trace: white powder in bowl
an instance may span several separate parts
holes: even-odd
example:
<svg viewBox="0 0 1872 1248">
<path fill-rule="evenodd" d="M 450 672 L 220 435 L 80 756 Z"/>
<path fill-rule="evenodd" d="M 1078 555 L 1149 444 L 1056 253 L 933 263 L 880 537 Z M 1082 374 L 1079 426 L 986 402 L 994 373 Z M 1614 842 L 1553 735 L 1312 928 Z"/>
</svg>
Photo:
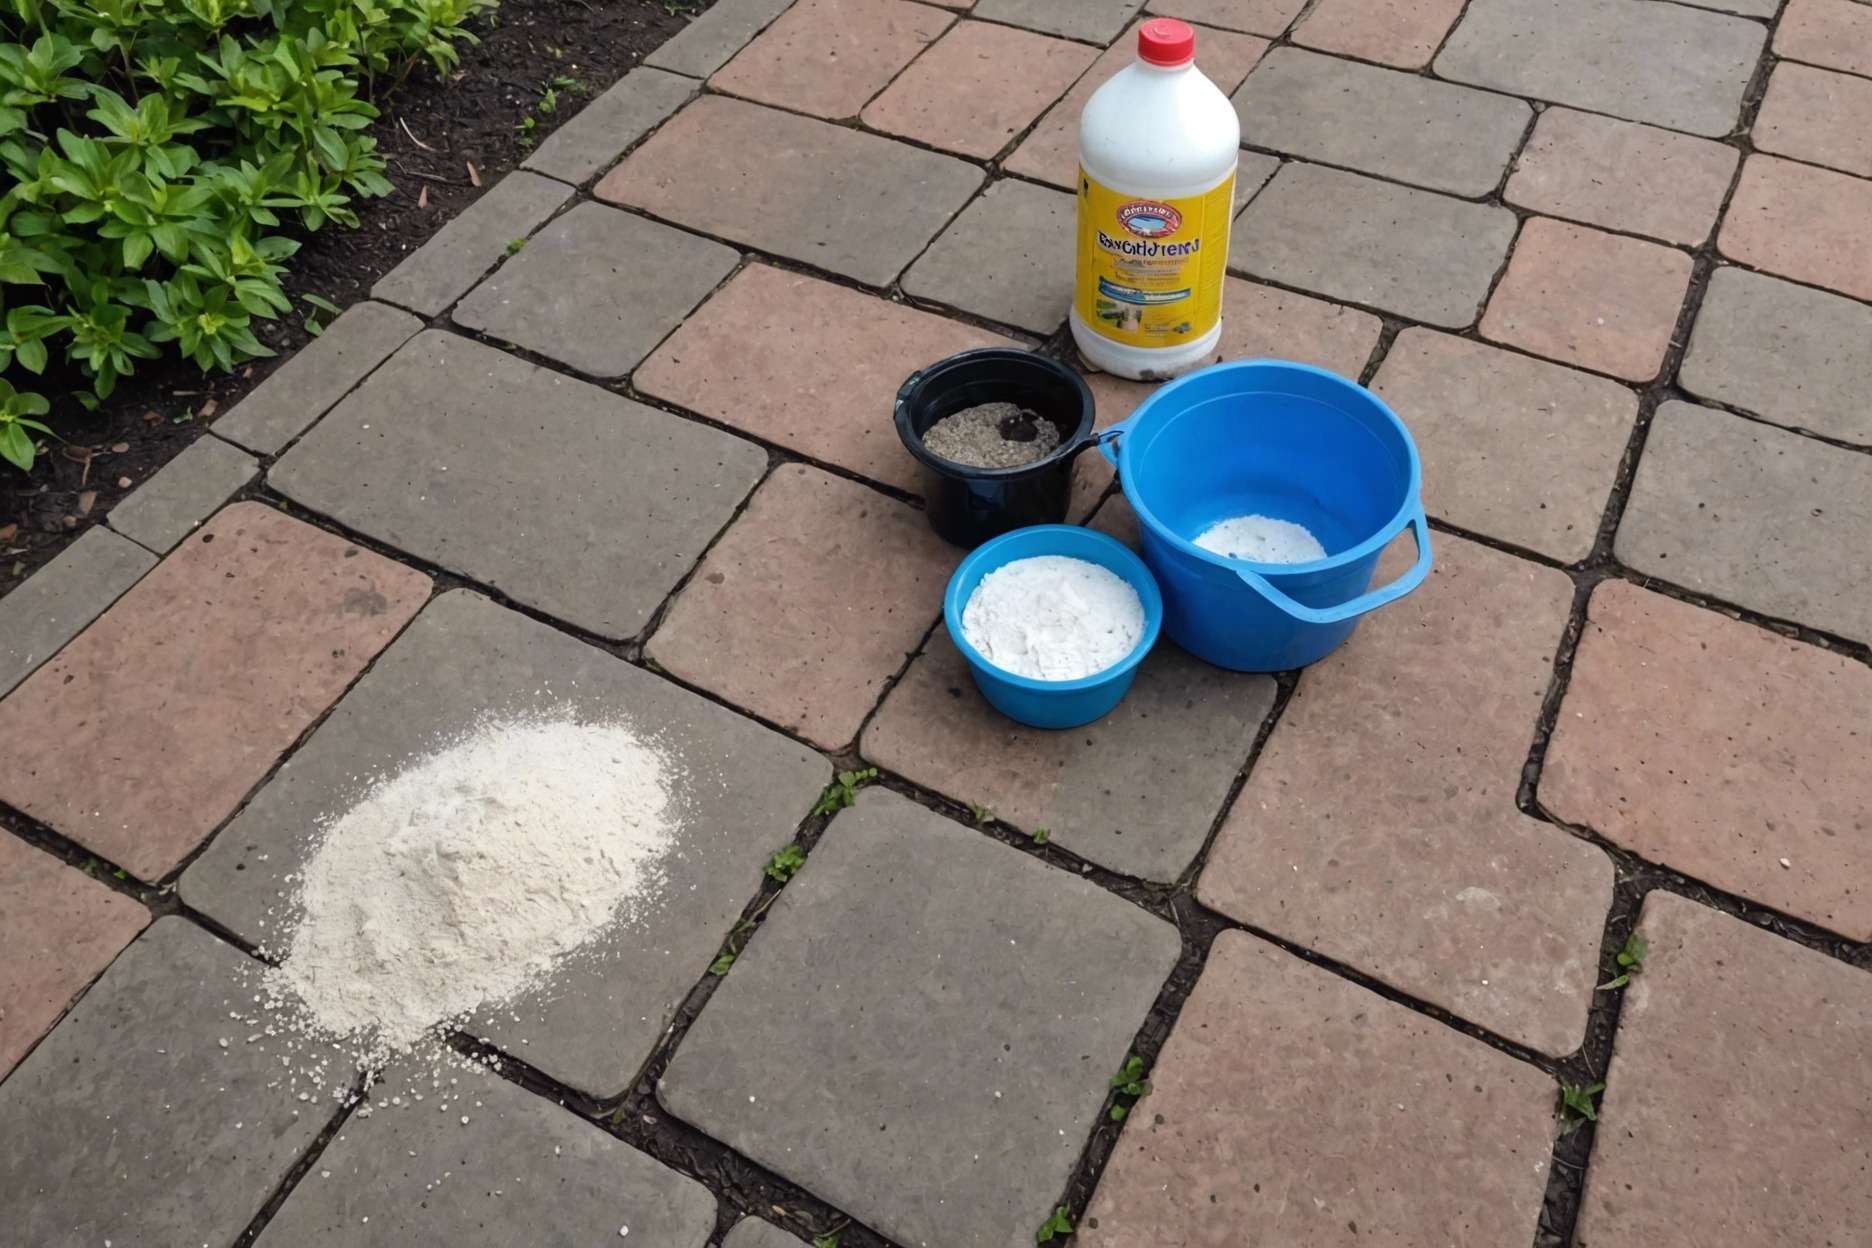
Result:
<svg viewBox="0 0 1872 1248">
<path fill-rule="evenodd" d="M 966 641 L 996 667 L 1029 679 L 1067 681 L 1093 675 L 1122 661 L 1137 647 L 1145 628 L 1144 608 L 1137 592 L 1126 580 L 1104 567 L 1076 558 L 1047 555 L 1015 560 L 987 574 L 973 591 L 961 616 Z"/>
<path fill-rule="evenodd" d="M 1226 557 L 1271 564 L 1312 562 L 1326 557 L 1326 551 L 1310 531 L 1297 523 L 1261 515 L 1247 515 L 1222 520 L 1206 528 L 1193 542 L 1200 548 Z"/>
</svg>

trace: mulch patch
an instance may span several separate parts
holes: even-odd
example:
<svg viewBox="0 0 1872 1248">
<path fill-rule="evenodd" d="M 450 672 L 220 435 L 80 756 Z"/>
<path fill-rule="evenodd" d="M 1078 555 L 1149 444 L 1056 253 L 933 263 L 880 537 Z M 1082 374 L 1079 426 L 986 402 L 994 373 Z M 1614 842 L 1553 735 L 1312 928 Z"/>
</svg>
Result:
<svg viewBox="0 0 1872 1248">
<path fill-rule="evenodd" d="M 361 229 L 327 228 L 305 238 L 285 285 L 297 309 L 292 318 L 256 323 L 257 336 L 278 355 L 209 376 L 173 356 L 145 363 L 93 414 L 68 394 L 83 386 L 75 370 L 60 375 L 56 365 L 36 388 L 55 401 L 51 423 L 67 442 L 50 444 L 28 477 L 7 466 L 0 474 L 0 597 L 13 589 L 200 435 L 214 415 L 226 411 L 310 338 L 302 314 L 328 319 L 299 300 L 309 292 L 344 307 L 366 297 L 373 283 L 524 159 L 533 146 L 710 5 L 709 0 L 503 0 L 491 21 L 477 24 L 480 46 L 464 46 L 458 69 L 441 79 L 425 66 L 392 94 L 376 101 L 382 115 L 371 128 L 396 190 L 385 198 L 357 202 Z M 540 113 L 542 95 L 560 77 L 575 79 L 584 88 L 558 87 L 554 112 Z"/>
</svg>

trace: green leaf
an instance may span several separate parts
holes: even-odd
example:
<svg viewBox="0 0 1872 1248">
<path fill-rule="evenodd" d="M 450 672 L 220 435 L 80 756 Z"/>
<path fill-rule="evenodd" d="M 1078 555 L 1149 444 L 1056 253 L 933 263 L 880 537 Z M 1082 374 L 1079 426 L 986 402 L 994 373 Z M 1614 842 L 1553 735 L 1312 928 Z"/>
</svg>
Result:
<svg viewBox="0 0 1872 1248">
<path fill-rule="evenodd" d="M 719 955 L 709 966 L 708 973 L 717 976 L 724 976 L 733 965 L 737 956 L 733 951 L 726 951 Z"/>
<path fill-rule="evenodd" d="M 1121 1122 L 1128 1116 L 1129 1108 L 1123 1105 L 1115 1105 L 1110 1108 L 1109 1115 L 1112 1122 Z"/>
<path fill-rule="evenodd" d="M 1057 1237 L 1073 1234 L 1075 1228 L 1069 1219 L 1067 1206 L 1058 1206 L 1054 1212 L 1038 1229 L 1035 1234 L 1035 1243 L 1040 1244 L 1049 1243 Z"/>
<path fill-rule="evenodd" d="M 17 422 L 9 421 L 0 427 L 0 456 L 23 472 L 29 472 L 33 465 L 36 453 L 33 441 Z"/>
<path fill-rule="evenodd" d="M 328 299 L 314 293 L 306 293 L 301 295 L 302 301 L 315 308 L 335 316 L 340 315 L 343 309 Z"/>
<path fill-rule="evenodd" d="M 803 866 L 807 858 L 806 852 L 797 844 L 789 844 L 778 851 L 771 857 L 765 868 L 765 874 L 783 885 Z"/>
</svg>

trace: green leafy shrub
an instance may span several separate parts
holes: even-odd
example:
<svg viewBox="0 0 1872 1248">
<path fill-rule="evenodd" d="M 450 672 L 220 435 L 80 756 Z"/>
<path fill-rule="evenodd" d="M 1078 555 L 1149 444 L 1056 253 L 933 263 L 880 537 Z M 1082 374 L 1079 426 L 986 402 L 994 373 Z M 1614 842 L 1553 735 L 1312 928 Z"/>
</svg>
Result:
<svg viewBox="0 0 1872 1248">
<path fill-rule="evenodd" d="M 1 456 L 24 469 L 32 463 L 31 416 L 48 411 L 26 375 L 42 376 L 56 351 L 83 373 L 91 392 L 77 396 L 91 406 L 166 345 L 204 369 L 223 369 L 270 352 L 254 334 L 254 323 L 289 311 L 281 280 L 298 243 L 290 232 L 357 224 L 354 201 L 391 191 L 373 140 L 362 132 L 378 114 L 367 98 L 375 86 L 390 87 L 425 60 L 441 72 L 458 63 L 457 44 L 474 39 L 465 25 L 493 0 L 0 0 L 0 290 Z"/>
</svg>

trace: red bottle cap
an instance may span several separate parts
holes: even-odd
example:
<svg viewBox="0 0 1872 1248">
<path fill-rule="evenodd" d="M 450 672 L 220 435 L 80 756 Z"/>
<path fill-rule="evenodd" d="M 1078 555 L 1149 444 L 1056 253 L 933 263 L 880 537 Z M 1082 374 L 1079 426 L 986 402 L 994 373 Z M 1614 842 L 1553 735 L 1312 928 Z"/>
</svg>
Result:
<svg viewBox="0 0 1872 1248">
<path fill-rule="evenodd" d="M 1195 32 L 1190 25 L 1177 19 L 1160 17 L 1147 20 L 1140 26 L 1138 36 L 1138 51 L 1141 59 L 1150 64 L 1167 67 L 1175 67 L 1190 63 L 1194 60 Z"/>
</svg>

